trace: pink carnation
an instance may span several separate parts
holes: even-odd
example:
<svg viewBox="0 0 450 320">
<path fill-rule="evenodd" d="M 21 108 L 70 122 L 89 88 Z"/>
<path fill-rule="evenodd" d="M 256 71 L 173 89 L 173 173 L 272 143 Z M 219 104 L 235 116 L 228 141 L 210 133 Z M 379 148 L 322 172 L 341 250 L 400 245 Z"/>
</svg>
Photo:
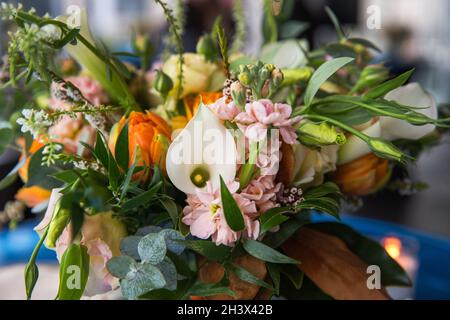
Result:
<svg viewBox="0 0 450 320">
<path fill-rule="evenodd" d="M 227 185 L 243 214 L 246 229 L 241 232 L 235 232 L 227 224 L 222 207 L 220 195 L 220 190 L 212 190 L 212 185 L 208 182 L 206 187 L 206 191 L 202 191 L 198 190 L 195 195 L 188 195 L 187 200 L 188 204 L 183 210 L 184 216 L 182 220 L 185 224 L 190 226 L 191 234 L 199 238 L 204 239 L 211 237 L 217 245 L 221 244 L 231 246 L 242 236 L 255 239 L 259 236 L 259 221 L 256 220 L 257 214 L 255 203 L 239 194 L 235 194 L 239 187 L 239 182 L 232 182 Z"/>
<path fill-rule="evenodd" d="M 282 184 L 280 183 L 275 183 L 275 176 L 260 176 L 260 177 L 251 181 L 247 187 L 242 190 L 241 195 L 246 198 L 255 202 L 259 212 L 261 214 L 272 208 L 277 206 L 276 199 L 276 194 L 280 191 Z"/>
<path fill-rule="evenodd" d="M 220 118 L 218 119 L 231 121 L 232 120 L 239 114 L 239 110 L 232 99 L 230 102 L 227 102 L 228 97 L 224 96 L 216 101 L 216 102 L 207 106 Z"/>
<path fill-rule="evenodd" d="M 271 100 L 265 99 L 251 102 L 246 104 L 245 111 L 238 114 L 234 120 L 238 125 L 248 139 L 252 141 L 260 141 L 267 137 L 267 132 L 271 127 L 279 129 L 283 140 L 285 143 L 292 144 L 296 143 L 297 135 L 293 127 L 296 124 L 302 119 L 299 116 L 291 118 L 292 109 L 290 105 L 279 103 L 274 104 Z"/>
</svg>

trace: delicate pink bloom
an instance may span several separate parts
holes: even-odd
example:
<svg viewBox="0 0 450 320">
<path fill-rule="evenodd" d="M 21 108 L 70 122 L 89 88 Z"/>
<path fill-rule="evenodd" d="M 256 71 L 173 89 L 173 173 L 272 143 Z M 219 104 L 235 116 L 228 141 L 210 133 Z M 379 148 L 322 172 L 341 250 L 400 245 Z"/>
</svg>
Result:
<svg viewBox="0 0 450 320">
<path fill-rule="evenodd" d="M 231 121 L 232 120 L 239 114 L 239 110 L 232 99 L 230 102 L 227 102 L 228 97 L 224 96 L 216 101 L 216 102 L 207 106 L 217 115 L 219 119 Z"/>
<path fill-rule="evenodd" d="M 260 141 L 267 137 L 267 130 L 271 128 L 279 129 L 283 140 L 285 143 L 292 144 L 296 143 L 297 135 L 293 126 L 298 123 L 301 119 L 299 116 L 291 118 L 292 109 L 290 105 L 279 103 L 274 103 L 267 99 L 263 99 L 251 102 L 246 104 L 245 111 L 238 114 L 234 119 L 247 138 L 252 141 Z"/>
<path fill-rule="evenodd" d="M 239 183 L 235 181 L 228 184 L 229 191 L 231 192 L 243 215 L 246 228 L 243 232 L 235 232 L 228 226 L 223 212 L 220 194 L 220 190 L 213 190 L 212 185 L 208 182 L 205 191 L 197 190 L 196 195 L 189 195 L 187 200 L 188 204 L 183 210 L 184 216 L 182 220 L 186 224 L 190 226 L 191 235 L 204 239 L 211 237 L 217 245 L 222 244 L 229 246 L 233 245 L 241 236 L 256 239 L 259 234 L 259 221 L 256 220 L 257 214 L 255 203 L 239 194 L 236 193 L 239 187 Z"/>
<path fill-rule="evenodd" d="M 280 183 L 275 183 L 275 176 L 260 176 L 260 177 L 251 181 L 247 187 L 242 190 L 241 195 L 242 196 L 250 200 L 254 201 L 258 209 L 259 213 L 263 213 L 268 210 L 272 208 L 277 206 L 276 199 L 276 194 L 280 191 L 282 184 Z"/>
</svg>

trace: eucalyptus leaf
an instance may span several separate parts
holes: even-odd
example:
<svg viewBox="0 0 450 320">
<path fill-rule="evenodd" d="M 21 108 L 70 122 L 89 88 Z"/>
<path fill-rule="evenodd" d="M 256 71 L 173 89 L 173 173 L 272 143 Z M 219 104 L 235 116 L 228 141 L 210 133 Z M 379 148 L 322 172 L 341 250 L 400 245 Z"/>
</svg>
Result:
<svg viewBox="0 0 450 320">
<path fill-rule="evenodd" d="M 136 299 L 141 296 L 153 290 L 163 288 L 166 284 L 164 277 L 160 270 L 155 266 L 149 263 L 142 263 L 144 264 L 139 264 L 132 270 L 127 274 L 126 278 L 121 281 L 121 290 L 123 295 L 128 299 Z"/>
<path fill-rule="evenodd" d="M 165 235 L 152 233 L 145 236 L 139 241 L 138 246 L 138 252 L 140 257 L 143 262 L 148 262 L 155 265 L 161 262 L 164 258 L 166 254 L 167 249 L 164 236 Z"/>
<path fill-rule="evenodd" d="M 178 277 L 177 270 L 174 264 L 169 258 L 165 257 L 164 260 L 157 265 L 156 266 L 161 272 L 163 275 L 166 283 L 165 288 L 171 291 L 176 290 L 177 286 Z"/>
<path fill-rule="evenodd" d="M 120 250 L 123 255 L 126 255 L 131 257 L 136 260 L 140 260 L 140 256 L 138 252 L 138 245 L 140 241 L 142 238 L 142 236 L 134 235 L 126 237 L 120 241 Z"/>
<path fill-rule="evenodd" d="M 171 229 L 165 229 L 159 232 L 164 237 L 167 248 L 167 249 L 176 254 L 179 255 L 184 251 L 185 247 L 181 241 L 185 239 L 178 231 Z"/>
<path fill-rule="evenodd" d="M 124 255 L 120 256 L 114 257 L 107 262 L 106 266 L 108 270 L 113 276 L 118 278 L 121 279 L 125 279 L 127 275 L 136 264 L 135 260 L 131 257 L 129 256 Z"/>
</svg>

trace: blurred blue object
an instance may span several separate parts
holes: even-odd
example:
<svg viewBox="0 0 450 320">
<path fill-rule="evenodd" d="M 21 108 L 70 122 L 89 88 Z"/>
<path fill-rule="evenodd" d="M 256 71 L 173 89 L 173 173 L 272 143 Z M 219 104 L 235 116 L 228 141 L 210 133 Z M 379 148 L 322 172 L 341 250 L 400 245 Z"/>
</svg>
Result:
<svg viewBox="0 0 450 320">
<path fill-rule="evenodd" d="M 342 222 L 351 226 L 356 230 L 365 235 L 374 239 L 378 240 L 386 236 L 394 234 L 400 237 L 406 237 L 413 238 L 418 242 L 420 249 L 418 254 L 419 264 L 418 276 L 416 281 L 415 296 L 416 299 L 450 299 L 450 239 L 429 235 L 404 227 L 394 224 L 371 219 L 364 218 L 346 215 L 342 215 Z M 0 266 L 3 265 L 17 263 L 26 263 L 39 239 L 37 234 L 32 229 L 39 221 L 28 221 L 23 223 L 14 231 L 0 231 Z M 38 262 L 57 263 L 55 251 L 47 249 L 43 246 L 38 256 Z M 317 222 L 324 221 L 337 221 L 326 215 L 315 214 L 312 219 Z"/>
<path fill-rule="evenodd" d="M 35 246 L 39 240 L 39 236 L 32 228 L 38 224 L 39 220 L 31 220 L 19 224 L 17 228 L 13 231 L 0 231 L 0 266 L 5 265 L 19 263 L 26 263 L 30 257 L 33 251 Z M 43 245 L 38 255 L 38 261 L 50 263 L 52 262 L 57 263 L 56 254 L 53 250 L 49 250 Z"/>
</svg>

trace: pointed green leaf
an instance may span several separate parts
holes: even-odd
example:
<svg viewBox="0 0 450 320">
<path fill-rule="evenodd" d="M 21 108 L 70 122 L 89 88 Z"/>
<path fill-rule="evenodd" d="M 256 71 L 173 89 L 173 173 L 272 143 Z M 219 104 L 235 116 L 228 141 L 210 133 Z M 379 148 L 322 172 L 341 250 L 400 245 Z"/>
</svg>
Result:
<svg viewBox="0 0 450 320">
<path fill-rule="evenodd" d="M 375 99 L 383 96 L 392 90 L 404 84 L 410 77 L 414 71 L 415 70 L 414 68 L 410 70 L 405 72 L 398 76 L 379 85 L 371 89 L 364 94 L 364 97 Z"/>
<path fill-rule="evenodd" d="M 312 102 L 314 97 L 324 82 L 329 78 L 337 71 L 344 66 L 354 60 L 354 58 L 348 57 L 341 57 L 326 62 L 321 65 L 314 73 L 309 81 L 305 92 L 304 101 L 306 106 L 309 106 Z"/>
<path fill-rule="evenodd" d="M 247 239 L 243 241 L 243 247 L 248 253 L 256 258 L 268 262 L 286 264 L 299 264 L 300 262 L 287 256 L 268 246 L 256 240 Z"/>
<path fill-rule="evenodd" d="M 239 207 L 224 182 L 222 176 L 220 179 L 221 201 L 225 218 L 227 223 L 231 229 L 235 231 L 239 231 L 244 230 L 245 226 L 243 215 Z"/>
<path fill-rule="evenodd" d="M 128 130 L 128 124 L 125 124 L 125 125 L 120 132 L 117 139 L 115 147 L 115 158 L 120 168 L 126 172 L 128 171 L 129 163 L 129 151 Z"/>
</svg>

